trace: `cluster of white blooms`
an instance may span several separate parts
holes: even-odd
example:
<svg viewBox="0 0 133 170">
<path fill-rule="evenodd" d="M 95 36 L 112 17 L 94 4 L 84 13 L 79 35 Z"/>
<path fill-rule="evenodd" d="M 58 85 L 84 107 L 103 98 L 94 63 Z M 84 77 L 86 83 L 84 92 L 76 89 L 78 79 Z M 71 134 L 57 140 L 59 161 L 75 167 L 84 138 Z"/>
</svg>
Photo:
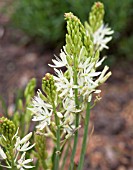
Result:
<svg viewBox="0 0 133 170">
<path fill-rule="evenodd" d="M 93 35 L 94 41 L 93 39 L 95 46 L 96 50 L 100 50 L 101 52 L 104 48 L 107 49 L 108 49 L 107 43 L 110 41 L 111 41 L 112 37 L 111 35 L 115 32 L 114 31 L 106 25 L 102 24 L 98 29 L 98 30 L 95 31 Z"/>
<path fill-rule="evenodd" d="M 96 71 L 97 67 L 99 67 L 102 63 L 104 60 L 104 58 L 99 60 L 99 58 L 97 59 L 87 58 L 84 56 L 84 52 L 85 48 L 83 46 L 82 49 L 81 49 L 78 61 L 78 84 L 76 85 L 74 85 L 74 80 L 73 76 L 74 72 L 71 66 L 68 62 L 65 62 L 63 64 L 63 60 L 66 61 L 67 61 L 67 58 L 68 54 L 64 52 L 64 59 L 58 58 L 56 56 L 57 61 L 55 67 L 57 67 L 61 66 L 60 62 L 64 66 L 68 67 L 67 68 L 68 73 L 69 77 L 65 76 L 61 70 L 57 70 L 56 68 L 55 69 L 56 76 L 54 76 L 56 87 L 57 85 L 57 91 L 61 92 L 60 93 L 59 96 L 64 99 L 66 98 L 74 99 L 74 89 L 77 88 L 78 90 L 78 96 L 81 96 L 88 101 L 90 101 L 90 97 L 92 93 L 92 92 L 99 93 L 100 93 L 100 90 L 95 89 L 101 84 L 104 83 L 111 74 L 111 72 L 107 72 L 109 68 L 106 65 L 102 71 Z M 55 63 L 55 60 L 52 61 Z M 52 67 L 54 67 L 53 64 Z M 72 112 L 72 110 L 69 111 Z M 82 57 L 82 62 L 81 60 Z"/>
<path fill-rule="evenodd" d="M 102 71 L 97 71 L 98 67 L 101 66 L 105 58 L 104 56 L 101 60 L 99 56 L 99 52 L 104 48 L 108 48 L 106 44 L 110 41 L 112 37 L 110 35 L 114 32 L 106 26 L 102 25 L 93 33 L 92 39 L 89 39 L 89 33 L 87 33 L 87 29 L 83 28 L 82 24 L 80 22 L 72 13 L 68 13 L 66 16 L 70 22 L 68 22 L 68 27 L 67 25 L 68 33 L 66 36 L 66 44 L 61 51 L 59 57 L 55 56 L 55 59 L 52 60 L 53 64 L 49 64 L 50 67 L 54 68 L 55 74 L 53 77 L 56 88 L 57 95 L 56 99 L 60 98 L 62 105 L 58 107 L 58 100 L 54 101 L 56 104 L 56 113 L 60 120 L 60 127 L 66 135 L 66 138 L 72 135 L 78 127 L 75 127 L 74 123 L 75 121 L 75 115 L 80 113 L 86 109 L 87 103 L 91 101 L 92 95 L 94 93 L 98 94 L 102 91 L 97 88 L 109 78 L 111 74 L 110 70 L 108 73 L 108 66 L 105 66 Z M 43 100 L 41 96 L 41 91 L 38 91 L 38 95 L 33 99 L 32 106 L 33 107 L 28 109 L 31 110 L 33 114 L 33 121 L 37 121 L 40 123 L 35 127 L 40 130 L 46 129 L 45 132 L 49 131 L 51 134 L 50 127 L 54 122 L 53 114 L 54 110 L 52 104 L 47 100 Z M 75 100 L 75 91 L 77 91 L 77 95 L 79 103 L 77 108 Z M 60 68 L 65 66 L 66 70 L 64 73 Z M 69 23 L 75 22 L 76 26 L 71 27 L 73 25 Z M 75 84 L 75 69 L 76 71 L 76 79 L 77 79 Z M 74 64 L 74 60 L 76 60 L 76 67 Z M 70 30 L 74 28 L 76 30 Z M 78 42 L 79 44 L 74 43 Z"/>
<path fill-rule="evenodd" d="M 53 111 L 52 109 L 52 105 L 49 104 L 44 102 L 44 101 L 40 96 L 40 94 L 42 94 L 40 90 L 39 89 L 37 93 L 38 95 L 34 97 L 32 104 L 32 108 L 27 108 L 33 113 L 33 117 L 32 121 L 35 121 L 39 122 L 39 125 L 36 126 L 37 129 L 41 131 L 42 130 L 45 128 L 45 136 L 50 136 L 52 134 L 50 128 L 48 127 L 52 124 L 55 125 L 54 121 L 52 119 Z M 76 109 L 74 99 L 73 101 L 70 97 L 69 100 L 67 97 L 65 100 L 65 97 L 63 103 L 63 107 L 62 112 L 65 114 L 61 114 L 63 113 L 57 111 L 57 115 L 60 119 L 60 125 L 63 129 L 64 133 L 68 133 L 70 137 L 70 134 L 74 132 L 73 131 L 75 126 L 73 124 L 74 120 L 74 116 L 73 113 L 77 113 L 81 111 L 80 109 Z"/>
<path fill-rule="evenodd" d="M 38 95 L 34 97 L 32 104 L 32 108 L 28 108 L 31 112 L 32 110 L 33 116 L 34 114 L 32 121 L 38 121 L 40 122 L 39 125 L 36 126 L 36 128 L 38 128 L 40 130 L 44 129 L 47 126 L 45 125 L 50 125 L 51 118 L 53 110 L 52 111 L 52 106 L 49 104 L 43 101 L 40 96 L 41 92 L 39 89 L 37 93 Z"/>
<path fill-rule="evenodd" d="M 31 145 L 30 144 L 29 139 L 31 138 L 32 134 L 32 132 L 31 132 L 21 139 L 20 138 L 18 135 L 17 137 L 18 133 L 18 129 L 16 133 L 13 137 L 12 140 L 16 140 L 15 147 L 14 145 L 13 151 L 13 155 L 11 156 L 14 156 L 14 164 L 17 168 L 18 169 L 22 170 L 27 169 L 35 167 L 33 166 L 27 165 L 28 163 L 33 162 L 33 159 L 25 159 L 26 152 L 30 149 L 34 147 L 35 144 Z M 6 154 L 2 148 L 1 146 L 0 148 L 0 159 L 4 159 L 8 165 L 9 166 L 2 165 L 1 163 L 1 166 L 11 169 L 12 169 L 12 167 L 7 159 L 7 155 Z M 6 142 L 8 140 L 3 136 L 2 136 L 4 141 Z M 21 158 L 20 156 L 21 154 Z"/>
</svg>

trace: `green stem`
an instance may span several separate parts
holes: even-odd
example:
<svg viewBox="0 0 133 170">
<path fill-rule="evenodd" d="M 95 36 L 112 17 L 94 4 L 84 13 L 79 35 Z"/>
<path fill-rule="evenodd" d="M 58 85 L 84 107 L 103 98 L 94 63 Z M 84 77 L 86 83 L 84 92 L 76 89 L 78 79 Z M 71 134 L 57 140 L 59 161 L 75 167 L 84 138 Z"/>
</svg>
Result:
<svg viewBox="0 0 133 170">
<path fill-rule="evenodd" d="M 41 159 L 40 157 L 41 163 L 43 170 L 47 169 L 47 166 L 45 161 L 43 159 L 42 161 L 42 157 Z"/>
<path fill-rule="evenodd" d="M 74 139 L 74 143 L 71 157 L 70 162 L 70 166 L 69 170 L 73 170 L 74 164 L 74 159 L 76 151 L 77 144 L 78 140 L 78 129 L 75 133 Z M 79 114 L 77 114 L 76 117 L 76 127 L 78 127 L 79 123 Z"/>
<path fill-rule="evenodd" d="M 10 152 L 11 159 L 12 163 L 11 161 L 11 166 L 12 168 L 10 169 L 15 170 L 16 170 L 16 167 L 14 163 L 14 156 L 13 147 L 12 145 Z"/>
<path fill-rule="evenodd" d="M 70 165 L 69 170 L 73 170 L 74 164 L 74 159 L 76 151 L 76 149 L 78 141 L 78 129 L 75 133 L 74 139 L 74 143 L 72 153 L 70 160 Z M 77 64 L 76 57 L 74 57 L 74 85 L 75 85 L 79 84 L 77 82 Z M 79 108 L 78 93 L 78 89 L 76 89 L 74 90 L 75 96 L 75 103 L 77 110 Z M 79 124 L 79 114 L 76 114 L 76 118 L 75 123 L 76 128 L 78 128 Z"/>
<path fill-rule="evenodd" d="M 55 115 L 55 120 L 57 128 L 56 135 L 57 140 L 56 143 L 56 150 L 55 157 L 54 166 L 54 170 L 58 170 L 59 168 L 59 162 L 60 148 L 60 124 L 59 119 L 57 115 L 55 105 L 53 101 L 53 111 Z"/>
<path fill-rule="evenodd" d="M 65 153 L 63 157 L 63 162 L 62 163 L 61 170 L 64 170 L 64 165 L 65 167 L 66 160 L 68 153 L 70 145 L 70 140 L 66 148 Z"/>
<path fill-rule="evenodd" d="M 86 114 L 85 121 L 84 136 L 83 137 L 82 148 L 80 156 L 80 162 L 79 160 L 78 170 L 82 170 L 83 166 L 85 153 L 86 149 L 87 137 L 88 133 L 88 129 L 90 117 L 90 103 L 88 103 L 87 106 Z"/>
</svg>

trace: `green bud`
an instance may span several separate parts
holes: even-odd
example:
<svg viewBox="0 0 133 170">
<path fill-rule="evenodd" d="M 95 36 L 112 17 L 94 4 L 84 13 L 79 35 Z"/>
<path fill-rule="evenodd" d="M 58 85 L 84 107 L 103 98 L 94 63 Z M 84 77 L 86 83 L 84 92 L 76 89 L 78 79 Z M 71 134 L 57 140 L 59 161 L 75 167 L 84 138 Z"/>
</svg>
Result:
<svg viewBox="0 0 133 170">
<path fill-rule="evenodd" d="M 41 93 L 38 94 L 40 94 L 40 98 L 46 102 L 47 102 L 47 98 Z"/>
<path fill-rule="evenodd" d="M 85 57 L 89 57 L 93 54 L 92 51 L 93 53 L 92 47 L 93 45 L 90 32 L 89 31 L 87 35 L 86 32 L 86 30 L 84 26 L 82 24 L 78 18 L 71 13 L 66 13 L 65 16 L 65 18 L 67 22 L 67 28 L 68 34 L 66 34 L 66 49 L 67 53 L 68 53 L 67 59 L 69 63 L 72 63 L 71 65 L 73 65 L 73 63 L 72 59 L 69 57 L 68 56 L 71 55 L 69 56 L 73 55 L 74 57 L 78 57 L 80 53 L 81 49 L 83 46 L 85 47 L 87 52 Z"/>
<path fill-rule="evenodd" d="M 85 33 L 85 29 L 82 28 L 84 28 L 81 23 L 79 19 L 71 13 L 67 13 L 65 14 L 65 18 L 67 21 L 67 28 L 68 34 L 66 34 L 66 49 L 68 54 L 71 55 L 73 54 L 77 56 L 79 55 L 79 50 L 77 50 L 77 42 L 79 45 L 80 43 L 82 47 L 83 44 L 82 39 L 82 37 Z M 81 29 L 82 31 L 82 32 L 80 31 Z M 69 40 L 68 38 L 69 36 Z"/>
<path fill-rule="evenodd" d="M 51 73 L 46 73 L 44 78 L 43 76 L 42 83 L 42 89 L 47 96 L 47 99 L 51 100 L 49 101 L 54 101 L 56 93 L 56 87 L 54 81 L 53 75 L 49 74 Z"/>
<path fill-rule="evenodd" d="M 8 119 L 4 117 L 0 118 L 0 132 L 6 139 L 7 140 L 11 142 L 12 141 L 12 137 L 14 136 L 16 132 L 16 128 L 14 123 Z"/>
</svg>

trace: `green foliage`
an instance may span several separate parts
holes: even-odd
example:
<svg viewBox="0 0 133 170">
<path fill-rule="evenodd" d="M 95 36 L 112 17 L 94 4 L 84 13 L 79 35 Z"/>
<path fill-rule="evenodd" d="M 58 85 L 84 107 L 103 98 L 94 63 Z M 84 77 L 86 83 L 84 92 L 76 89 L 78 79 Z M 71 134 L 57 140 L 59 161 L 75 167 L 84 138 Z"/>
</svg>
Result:
<svg viewBox="0 0 133 170">
<path fill-rule="evenodd" d="M 63 39 L 65 35 L 65 25 L 63 13 L 71 11 L 75 14 L 81 18 L 81 21 L 85 21 L 87 18 L 89 8 L 90 4 L 88 0 L 80 1 L 82 0 L 75 0 L 77 1 L 71 0 L 64 1 L 54 0 L 49 1 L 35 0 L 24 0 L 22 1 L 16 0 L 14 5 L 15 9 L 15 11 L 11 18 L 14 26 L 20 28 L 30 36 L 33 37 L 41 38 L 43 41 L 53 43 Z"/>
<path fill-rule="evenodd" d="M 128 37 L 124 37 L 120 42 L 119 46 L 120 50 L 120 54 L 124 56 L 122 57 L 126 57 L 130 60 L 132 60 L 133 58 L 133 49 L 132 51 L 133 43 L 133 33 L 130 38 L 130 36 Z"/>
<path fill-rule="evenodd" d="M 62 31 L 63 17 L 63 13 L 64 7 L 58 6 L 61 3 L 56 2 L 56 0 L 52 1 L 33 0 L 26 1 L 28 0 L 25 0 L 21 1 L 17 1 L 16 8 L 16 10 L 13 16 L 12 17 L 13 22 L 15 26 L 21 29 L 29 35 L 29 36 L 34 37 L 40 37 L 47 42 L 48 41 L 57 41 L 59 34 L 62 36 Z"/>
</svg>

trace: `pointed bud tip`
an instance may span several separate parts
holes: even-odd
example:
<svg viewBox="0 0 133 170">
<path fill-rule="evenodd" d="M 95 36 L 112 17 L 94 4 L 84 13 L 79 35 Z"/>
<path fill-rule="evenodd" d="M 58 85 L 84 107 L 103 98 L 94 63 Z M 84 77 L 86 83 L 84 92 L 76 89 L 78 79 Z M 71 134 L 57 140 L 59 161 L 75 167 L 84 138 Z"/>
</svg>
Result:
<svg viewBox="0 0 133 170">
<path fill-rule="evenodd" d="M 46 73 L 44 77 L 43 76 L 43 80 L 49 80 L 50 79 L 52 75 L 50 73 Z"/>
<path fill-rule="evenodd" d="M 103 6 L 104 5 L 100 2 L 96 2 L 95 4 L 97 8 L 99 8 Z"/>
</svg>

